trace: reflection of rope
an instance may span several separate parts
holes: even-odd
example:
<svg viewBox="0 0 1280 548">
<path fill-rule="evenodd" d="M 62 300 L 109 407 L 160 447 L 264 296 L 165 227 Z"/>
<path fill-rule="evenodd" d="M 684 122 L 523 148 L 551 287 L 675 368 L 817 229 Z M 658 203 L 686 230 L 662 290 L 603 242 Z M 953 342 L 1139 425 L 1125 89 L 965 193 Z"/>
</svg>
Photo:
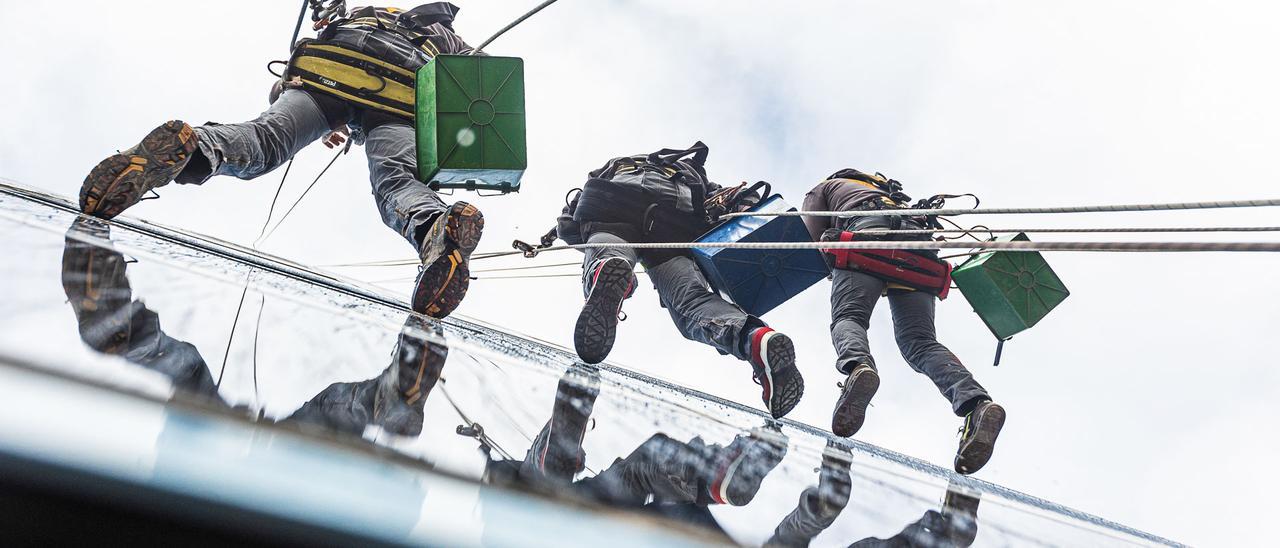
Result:
<svg viewBox="0 0 1280 548">
<path fill-rule="evenodd" d="M 446 400 L 464 422 L 470 431 L 470 436 L 475 438 L 484 445 L 493 449 L 499 453 L 499 455 L 508 460 L 514 460 L 512 456 L 504 450 L 484 432 L 483 427 L 471 420 L 455 401 L 447 391 L 445 379 L 441 377 L 439 386 L 440 392 L 444 395 Z M 458 434 L 463 434 L 460 427 Z"/>
<path fill-rule="evenodd" d="M 230 332 L 224 353 L 220 370 L 217 381 L 215 383 L 215 390 L 219 389 L 223 378 L 228 359 L 229 353 L 242 309 L 249 285 L 250 279 L 253 271 L 251 270 L 246 276 L 244 286 Z"/>
<path fill-rule="evenodd" d="M 265 293 L 261 295 L 260 309 L 256 323 L 253 343 L 252 366 L 254 393 L 254 402 L 261 410 L 258 382 L 258 362 L 257 358 L 258 344 L 261 323 L 265 306 Z"/>
<path fill-rule="evenodd" d="M 1265 199 L 1261 200 L 1249 200 L 1113 205 L 1028 208 L 928 209 L 890 209 L 847 211 L 803 211 L 747 212 L 723 214 L 720 218 L 753 217 L 842 217 L 946 215 L 995 214 L 1045 214 L 1156 211 L 1206 209 L 1280 206 L 1280 199 Z"/>
</svg>

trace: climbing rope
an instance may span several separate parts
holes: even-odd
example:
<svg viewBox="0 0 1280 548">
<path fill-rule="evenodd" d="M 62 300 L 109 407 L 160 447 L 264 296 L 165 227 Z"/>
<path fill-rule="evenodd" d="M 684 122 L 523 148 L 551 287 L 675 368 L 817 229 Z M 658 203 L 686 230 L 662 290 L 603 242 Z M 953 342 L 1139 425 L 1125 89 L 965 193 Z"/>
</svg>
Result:
<svg viewBox="0 0 1280 548">
<path fill-rule="evenodd" d="M 501 29 L 484 41 L 471 52 L 471 55 L 477 55 L 487 46 L 499 37 L 531 17 L 538 12 L 556 2 L 558 0 L 546 0 L 531 10 Z"/>
<path fill-rule="evenodd" d="M 543 249 L 539 252 L 575 249 L 613 248 L 620 249 L 738 249 L 761 250 L 832 249 L 924 250 L 953 249 L 973 249 L 1023 251 L 1089 251 L 1112 252 L 1201 252 L 1218 251 L 1241 252 L 1280 252 L 1280 242 L 1043 242 L 1015 241 L 1009 242 L 893 241 L 833 242 L 686 242 L 654 243 L 592 243 L 558 246 Z M 524 251 L 512 251 L 507 254 L 524 254 Z"/>
<path fill-rule="evenodd" d="M 1072 213 L 1129 212 L 1209 209 L 1280 206 L 1280 199 L 1253 200 L 1138 204 L 1031 208 L 985 208 L 963 209 L 890 209 L 847 211 L 800 211 L 728 213 L 720 217 L 725 219 L 743 217 L 857 217 L 880 216 L 945 216 L 983 214 L 1049 214 Z"/>
<path fill-rule="evenodd" d="M 324 168 L 284 214 L 271 230 L 257 240 L 255 240 L 254 246 L 260 241 L 264 241 L 272 235 L 287 219 L 292 212 L 316 185 L 332 166 L 338 158 L 349 151 L 352 141 L 348 139 L 345 146 L 339 150 Z M 284 183 L 284 179 L 281 180 L 281 189 Z M 270 222 L 270 210 L 267 222 Z"/>
<path fill-rule="evenodd" d="M 1280 232 L 1280 226 L 1263 226 L 1259 227 L 1237 226 L 1235 227 L 1121 227 L 1099 228 L 1026 228 L 992 229 L 981 227 L 953 229 L 869 230 L 850 231 L 856 235 L 892 236 L 897 235 L 962 234 L 975 232 L 995 234 L 1010 233 L 1046 234 L 1061 233 L 1167 233 Z M 317 265 L 324 268 L 354 268 L 416 266 L 421 264 L 419 260 L 387 260 Z M 566 266 L 579 264 L 574 262 L 500 269 L 476 270 L 472 273 L 493 272 L 521 269 L 546 268 L 554 266 Z M 523 251 L 515 252 L 498 252 L 478 253 L 471 256 L 472 261 L 523 254 Z M 538 252 L 567 248 L 564 246 L 544 248 Z M 820 248 L 840 248 L 837 246 L 819 245 Z M 707 247 L 727 247 L 722 244 L 714 244 Z M 877 245 L 876 249 L 892 249 Z"/>
</svg>

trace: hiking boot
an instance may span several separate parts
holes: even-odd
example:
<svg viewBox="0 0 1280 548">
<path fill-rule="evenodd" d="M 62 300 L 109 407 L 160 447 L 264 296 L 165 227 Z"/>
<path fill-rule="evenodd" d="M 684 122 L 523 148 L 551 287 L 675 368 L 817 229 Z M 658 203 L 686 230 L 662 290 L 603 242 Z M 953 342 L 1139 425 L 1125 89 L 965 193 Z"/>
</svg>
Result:
<svg viewBox="0 0 1280 548">
<path fill-rule="evenodd" d="M 785 438 L 781 445 L 774 441 L 764 439 L 757 430 L 748 435 L 737 435 L 729 445 L 719 450 L 712 462 L 712 475 L 707 484 L 711 500 L 717 503 L 743 507 L 752 500 L 758 491 L 764 479 L 781 461 L 786 452 Z"/>
<path fill-rule="evenodd" d="M 781 418 L 794 408 L 802 396 L 804 386 L 803 379 L 795 363 L 795 352 L 793 343 L 787 336 L 767 327 L 756 328 L 751 334 L 749 349 L 750 362 L 754 370 L 753 379 L 762 386 L 762 399 L 774 419 Z"/>
<path fill-rule="evenodd" d="M 878 374 L 873 368 L 865 364 L 858 364 L 844 382 L 837 384 L 842 390 L 835 407 L 832 420 L 832 433 L 841 437 L 850 437 L 859 431 L 864 421 L 866 410 L 872 398 L 878 389 L 880 382 Z"/>
<path fill-rule="evenodd" d="M 143 199 L 144 194 L 153 189 L 167 184 L 175 178 L 187 164 L 196 147 L 196 135 L 190 125 L 178 120 L 173 120 L 165 123 L 151 131 L 138 145 L 108 157 L 94 167 L 84 181 L 80 194 L 80 209 L 84 213 L 107 219 L 112 218 Z"/>
<path fill-rule="evenodd" d="M 614 344 L 623 301 L 633 293 L 636 283 L 636 279 L 631 263 L 622 257 L 612 257 L 596 263 L 591 274 L 586 301 L 575 325 L 574 342 L 577 353 L 584 362 L 591 364 L 599 363 L 606 358 Z"/>
<path fill-rule="evenodd" d="M 977 529 L 976 515 L 980 501 L 980 493 L 969 491 L 953 482 L 948 485 L 941 512 L 947 524 L 946 535 L 952 546 L 963 547 L 972 545 L 976 539 Z"/>
<path fill-rule="evenodd" d="M 955 470 L 962 474 L 971 474 L 982 468 L 991 457 L 995 442 L 1004 424 L 1006 413 L 1003 407 L 989 400 L 983 400 L 966 417 L 961 432 L 961 438 L 954 464 Z"/>
<path fill-rule="evenodd" d="M 582 446 L 588 427 L 595 400 L 599 393 L 599 373 L 593 369 L 571 367 L 561 379 L 557 386 L 556 398 L 552 415 L 547 424 L 534 440 L 531 447 L 534 457 L 534 465 L 545 476 L 565 481 L 571 480 L 575 474 L 583 469 L 585 462 L 585 453 Z"/>
<path fill-rule="evenodd" d="M 484 225 L 483 214 L 474 206 L 460 201 L 438 216 L 423 241 L 421 255 L 423 266 L 418 275 L 412 298 L 412 307 L 414 311 L 436 318 L 446 318 L 460 305 L 469 287 L 470 276 L 468 263 L 470 255 L 478 245 Z"/>
<path fill-rule="evenodd" d="M 430 341 L 426 337 L 443 335 L 441 328 L 416 315 L 411 314 L 400 334 L 393 356 L 394 361 L 379 378 L 373 401 L 373 421 L 388 432 L 399 435 L 416 436 L 422 432 L 425 400 L 439 379 L 448 356 L 448 346 Z"/>
</svg>

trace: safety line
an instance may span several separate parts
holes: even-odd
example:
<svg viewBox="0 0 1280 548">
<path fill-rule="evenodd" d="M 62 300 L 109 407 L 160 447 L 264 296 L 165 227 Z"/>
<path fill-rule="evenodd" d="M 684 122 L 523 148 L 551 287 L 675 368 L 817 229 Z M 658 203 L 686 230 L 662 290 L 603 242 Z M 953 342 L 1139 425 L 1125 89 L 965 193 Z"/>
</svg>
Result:
<svg viewBox="0 0 1280 548">
<path fill-rule="evenodd" d="M 270 224 L 278 199 L 286 182 L 294 160 L 295 159 L 291 157 L 287 164 L 283 175 L 270 205 L 267 217 L 264 222 L 259 235 L 250 246 L 255 249 L 257 245 L 265 236 L 267 229 Z"/>
<path fill-rule="evenodd" d="M 1280 226 L 1263 226 L 1259 227 L 1174 227 L 1092 228 L 1028 228 L 994 229 L 983 227 L 975 227 L 967 229 L 932 229 L 866 230 L 849 231 L 856 235 L 910 235 L 933 234 L 998 233 L 1137 233 L 1178 233 L 1221 232 L 1280 232 Z"/>
<path fill-rule="evenodd" d="M 1280 252 L 1280 242 L 1044 242 L 1014 241 L 1010 242 L 902 241 L 832 242 L 694 242 L 646 243 L 590 243 L 548 247 L 538 252 L 605 248 L 626 249 L 737 249 L 760 250 L 836 249 L 919 250 L 958 249 L 976 249 L 1032 252 L 1037 251 L 1159 252 L 1201 252 L 1220 251 L 1243 252 Z M 523 254 L 523 251 L 511 251 L 508 255 Z"/>
<path fill-rule="evenodd" d="M 306 12 L 308 8 L 309 2 L 308 0 L 303 0 L 301 8 L 298 17 L 295 29 L 292 36 L 289 46 L 289 49 L 292 53 L 295 43 L 296 44 L 305 19 Z"/>
<path fill-rule="evenodd" d="M 292 212 L 308 194 L 317 183 L 327 172 L 341 155 L 345 154 L 349 150 L 352 142 L 349 139 L 346 144 L 342 149 L 338 151 L 326 166 L 316 177 L 313 181 L 296 200 L 275 225 L 261 240 L 264 241 L 272 235 L 287 219 Z M 283 185 L 283 179 L 281 184 Z"/>
<path fill-rule="evenodd" d="M 501 272 L 526 270 L 570 266 L 582 266 L 582 261 L 575 261 L 573 262 L 556 263 L 550 264 L 515 267 L 497 268 L 489 269 L 471 270 L 471 274 Z"/>
<path fill-rule="evenodd" d="M 1280 226 L 1270 226 L 1256 227 L 1240 226 L 1238 227 L 1123 227 L 1101 228 L 1030 228 L 990 229 L 986 228 L 956 229 L 866 230 L 849 231 L 856 235 L 907 235 L 983 233 L 1026 233 L 1030 234 L 1077 233 L 1192 233 L 1233 232 L 1280 232 Z M 350 268 L 416 266 L 421 264 L 420 260 L 398 259 L 390 260 L 317 265 L 323 268 Z M 475 270 L 472 273 L 492 272 L 540 268 L 578 264 L 578 262 L 497 269 Z M 471 261 L 492 258 L 509 257 L 523 252 L 493 252 L 473 254 Z M 545 248 L 544 251 L 559 248 Z"/>
<path fill-rule="evenodd" d="M 529 275 L 505 276 L 496 276 L 474 277 L 470 279 L 474 281 L 487 280 L 501 280 L 524 279 L 547 278 L 556 278 L 567 277 L 582 278 L 582 273 L 567 273 L 565 274 L 551 274 Z"/>
<path fill-rule="evenodd" d="M 1264 199 L 1262 200 L 1246 200 L 1168 203 L 1115 205 L 1026 208 L 926 209 L 897 209 L 842 211 L 792 211 L 770 212 L 745 212 L 723 214 L 720 218 L 757 217 L 861 217 L 884 216 L 916 216 L 920 215 L 941 216 L 983 214 L 1047 214 L 1158 211 L 1233 208 L 1280 206 L 1280 199 Z"/>
<path fill-rule="evenodd" d="M 487 46 L 499 37 L 540 11 L 545 8 L 556 2 L 558 0 L 546 0 L 531 10 L 501 29 L 484 41 L 477 47 L 472 50 L 471 55 L 477 55 Z"/>
</svg>

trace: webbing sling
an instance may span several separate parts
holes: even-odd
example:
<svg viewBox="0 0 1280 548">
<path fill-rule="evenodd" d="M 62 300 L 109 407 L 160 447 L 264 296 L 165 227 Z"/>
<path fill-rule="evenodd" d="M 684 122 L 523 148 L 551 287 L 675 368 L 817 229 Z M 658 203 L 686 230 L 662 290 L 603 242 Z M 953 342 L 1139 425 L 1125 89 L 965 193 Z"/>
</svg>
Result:
<svg viewBox="0 0 1280 548">
<path fill-rule="evenodd" d="M 939 299 L 946 299 L 951 285 L 951 264 L 945 261 L 931 258 L 905 250 L 894 250 L 824 249 L 833 259 L 833 268 L 858 270 L 886 281 L 898 284 L 937 295 Z M 847 231 L 841 231 L 837 241 L 847 242 L 855 239 L 854 234 Z"/>
<path fill-rule="evenodd" d="M 286 81 L 298 78 L 305 88 L 325 93 L 356 104 L 412 120 L 414 116 L 415 92 L 415 76 L 412 71 L 378 59 L 338 43 L 315 40 L 308 40 L 300 43 L 294 50 L 284 77 Z"/>
</svg>

